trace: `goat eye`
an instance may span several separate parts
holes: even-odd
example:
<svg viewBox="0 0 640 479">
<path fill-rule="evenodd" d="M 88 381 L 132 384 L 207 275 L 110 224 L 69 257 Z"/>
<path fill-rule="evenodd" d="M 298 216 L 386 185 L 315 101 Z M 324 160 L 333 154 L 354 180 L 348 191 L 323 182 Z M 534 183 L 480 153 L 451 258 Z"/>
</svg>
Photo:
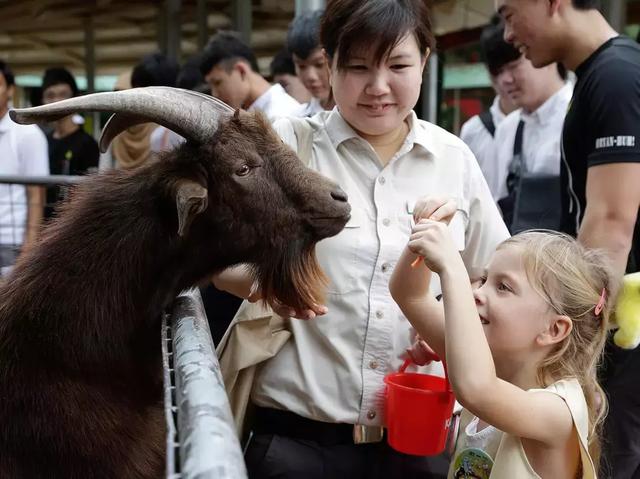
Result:
<svg viewBox="0 0 640 479">
<path fill-rule="evenodd" d="M 248 175 L 251 170 L 251 169 L 247 164 L 243 165 L 236 171 L 236 175 L 240 176 L 244 176 Z"/>
</svg>

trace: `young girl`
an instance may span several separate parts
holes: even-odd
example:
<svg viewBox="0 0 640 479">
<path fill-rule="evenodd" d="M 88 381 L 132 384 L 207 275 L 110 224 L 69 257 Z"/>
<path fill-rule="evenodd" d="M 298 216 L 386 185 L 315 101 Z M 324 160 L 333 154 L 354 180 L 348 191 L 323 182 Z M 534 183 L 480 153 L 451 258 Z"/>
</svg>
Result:
<svg viewBox="0 0 640 479">
<path fill-rule="evenodd" d="M 417 223 L 391 278 L 390 289 L 393 297 L 420 335 L 446 363 L 449 378 L 458 401 L 464 406 L 455 454 L 449 470 L 449 478 L 481 478 L 504 479 L 548 478 L 555 479 L 595 478 L 599 456 L 598 428 L 606 410 L 605 398 L 596 379 L 596 368 L 604 346 L 611 302 L 607 296 L 612 287 L 607 261 L 598 253 L 586 250 L 570 237 L 557 233 L 538 231 L 527 232 L 506 240 L 498 247 L 478 288 L 473 291 L 466 271 L 446 225 L 457 209 L 452 202 L 432 200 L 417 204 L 414 213 Z M 443 306 L 428 293 L 432 272 L 439 274 L 442 288 Z M 423 257 L 426 266 L 415 265 L 416 255 Z"/>
</svg>

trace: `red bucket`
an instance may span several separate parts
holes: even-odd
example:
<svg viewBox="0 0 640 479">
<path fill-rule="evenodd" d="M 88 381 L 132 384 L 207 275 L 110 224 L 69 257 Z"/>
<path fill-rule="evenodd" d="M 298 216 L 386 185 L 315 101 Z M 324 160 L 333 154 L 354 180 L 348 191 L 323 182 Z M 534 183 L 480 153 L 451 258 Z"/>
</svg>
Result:
<svg viewBox="0 0 640 479">
<path fill-rule="evenodd" d="M 448 378 L 416 373 L 405 373 L 404 371 L 411 361 L 406 360 L 399 372 L 387 375 L 384 380 L 386 385 L 385 411 L 388 443 L 393 449 L 406 454 L 425 456 L 441 454 L 445 449 L 449 433 L 455 400 Z"/>
</svg>

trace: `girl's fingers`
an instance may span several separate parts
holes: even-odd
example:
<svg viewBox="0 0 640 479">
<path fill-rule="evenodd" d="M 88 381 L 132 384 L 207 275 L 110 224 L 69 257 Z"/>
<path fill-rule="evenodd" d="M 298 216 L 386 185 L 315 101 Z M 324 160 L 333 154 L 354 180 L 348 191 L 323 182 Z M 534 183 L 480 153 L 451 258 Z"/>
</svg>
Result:
<svg viewBox="0 0 640 479">
<path fill-rule="evenodd" d="M 457 210 L 457 206 L 454 200 L 450 200 L 435 210 L 428 218 L 434 221 L 441 221 L 451 219 Z"/>
</svg>

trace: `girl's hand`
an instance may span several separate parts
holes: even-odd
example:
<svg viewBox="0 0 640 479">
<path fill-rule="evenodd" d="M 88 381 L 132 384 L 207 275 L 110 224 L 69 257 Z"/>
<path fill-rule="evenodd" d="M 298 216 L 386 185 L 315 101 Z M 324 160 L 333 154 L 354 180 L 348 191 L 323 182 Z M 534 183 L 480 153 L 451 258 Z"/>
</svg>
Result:
<svg viewBox="0 0 640 479">
<path fill-rule="evenodd" d="M 429 219 L 442 222 L 448 225 L 455 214 L 457 210 L 457 204 L 453 199 L 449 199 L 436 197 L 426 197 L 426 196 L 419 199 L 414 206 L 413 215 L 414 222 L 417 224 L 423 219 Z"/>
<path fill-rule="evenodd" d="M 408 245 L 409 250 L 413 253 L 423 257 L 426 265 L 432 271 L 439 274 L 448 267 L 455 265 L 461 261 L 460 255 L 451 236 L 447 226 L 443 222 L 427 219 L 422 219 L 413 229 Z"/>
</svg>

